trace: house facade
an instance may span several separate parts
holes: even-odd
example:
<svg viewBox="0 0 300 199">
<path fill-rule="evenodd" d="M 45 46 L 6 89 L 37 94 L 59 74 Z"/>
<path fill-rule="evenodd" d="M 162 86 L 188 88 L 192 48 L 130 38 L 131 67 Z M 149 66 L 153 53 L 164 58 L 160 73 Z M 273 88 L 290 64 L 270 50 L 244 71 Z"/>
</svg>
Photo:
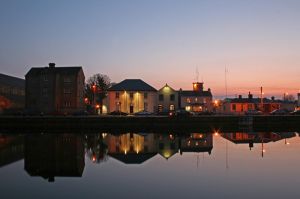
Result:
<svg viewBox="0 0 300 199">
<path fill-rule="evenodd" d="M 211 112 L 213 110 L 212 95 L 210 88 L 206 91 L 204 91 L 203 84 L 205 83 L 201 82 L 196 82 L 194 83 L 193 84 L 193 90 L 184 90 L 180 89 L 179 94 L 179 107 L 180 109 L 184 109 L 188 111 L 199 112 L 203 112 L 207 111 Z"/>
<path fill-rule="evenodd" d="M 220 107 L 220 112 L 224 113 L 233 114 L 244 114 L 249 111 L 260 110 L 265 113 L 269 113 L 277 109 L 281 108 L 281 102 L 278 101 L 273 98 L 272 99 L 262 98 L 264 99 L 258 98 L 253 98 L 253 96 L 249 91 L 248 98 L 243 98 L 242 95 L 239 95 L 238 98 L 228 99 L 224 100 L 223 104 L 222 102 L 222 107 Z"/>
<path fill-rule="evenodd" d="M 119 111 L 124 112 L 129 114 L 133 114 L 142 111 L 155 112 L 157 109 L 157 90 L 145 82 L 139 79 L 126 79 L 121 82 L 111 87 L 108 91 L 108 95 L 105 106 L 107 107 L 107 112 Z"/>
<path fill-rule="evenodd" d="M 158 90 L 158 97 L 157 101 L 158 103 L 157 108 L 158 106 L 158 112 L 165 112 L 174 111 L 178 109 L 178 92 L 171 87 L 167 84 L 165 86 Z"/>
<path fill-rule="evenodd" d="M 25 90 L 26 89 L 26 110 L 39 111 L 48 114 L 59 112 L 60 113 L 71 113 L 80 110 L 84 110 L 84 87 L 85 77 L 81 66 L 77 67 L 55 67 L 55 63 L 50 63 L 48 67 L 31 68 L 25 76 L 26 82 Z"/>
<path fill-rule="evenodd" d="M 23 109 L 25 106 L 25 80 L 20 78 L 9 76 L 4 74 L 0 74 L 0 112 L 10 109 Z"/>
</svg>

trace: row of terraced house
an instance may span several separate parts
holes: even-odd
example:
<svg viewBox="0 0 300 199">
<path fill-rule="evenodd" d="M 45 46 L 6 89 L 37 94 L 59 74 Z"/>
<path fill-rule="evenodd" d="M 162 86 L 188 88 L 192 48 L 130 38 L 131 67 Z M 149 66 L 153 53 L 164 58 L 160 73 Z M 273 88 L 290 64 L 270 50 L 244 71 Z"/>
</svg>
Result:
<svg viewBox="0 0 300 199">
<path fill-rule="evenodd" d="M 281 100 L 252 98 L 254 97 L 250 92 L 247 98 L 240 97 L 218 101 L 213 100 L 211 89 L 204 89 L 203 82 L 193 82 L 190 90 L 185 90 L 181 89 L 177 90 L 166 84 L 158 90 L 152 86 L 140 79 L 126 79 L 108 88 L 107 96 L 103 101 L 102 109 L 104 114 L 116 111 L 132 114 L 143 111 L 155 113 L 174 111 L 181 109 L 194 112 L 214 112 L 236 114 L 242 114 L 248 110 L 262 109 L 266 112 L 281 108 L 287 108 L 291 110 L 300 105 L 300 94 L 298 94 L 298 102 L 285 102 Z M 25 82 L 18 78 L 8 77 L 4 75 L 0 76 L 1 90 L 0 88 L 1 106 L 5 108 L 8 104 L 12 104 L 11 107 L 25 108 L 27 110 L 42 112 L 46 114 L 59 113 L 72 113 L 82 110 L 86 110 L 86 105 L 84 99 L 84 90 L 85 78 L 82 66 L 66 67 L 56 67 L 54 63 L 50 63 L 47 67 L 32 67 L 25 76 Z M 7 93 L 11 93 L 12 96 L 19 93 L 19 89 L 24 102 L 7 103 L 11 101 L 14 102 L 14 98 L 9 96 Z M 8 87 L 9 83 L 13 86 Z M 9 88 L 13 88 L 9 91 Z"/>
</svg>

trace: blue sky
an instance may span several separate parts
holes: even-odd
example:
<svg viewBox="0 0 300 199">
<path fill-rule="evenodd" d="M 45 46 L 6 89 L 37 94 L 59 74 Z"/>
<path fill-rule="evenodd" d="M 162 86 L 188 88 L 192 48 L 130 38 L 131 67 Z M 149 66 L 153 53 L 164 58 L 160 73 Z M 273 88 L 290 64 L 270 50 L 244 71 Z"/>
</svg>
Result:
<svg viewBox="0 0 300 199">
<path fill-rule="evenodd" d="M 204 80 L 206 88 L 210 87 L 214 93 L 220 95 L 224 94 L 224 67 L 228 67 L 228 86 L 231 94 L 243 94 L 251 91 L 255 94 L 259 92 L 259 87 L 264 86 L 266 94 L 279 96 L 284 92 L 296 93 L 300 88 L 300 39 L 300 1 L 294 0 L 208 0 L 188 1 L 169 0 L 111 1 L 39 0 L 1 0 L 0 15 L 0 61 L 1 73 L 22 77 L 33 66 L 44 66 L 53 61 L 59 66 L 83 65 L 86 78 L 96 73 L 107 74 L 115 83 L 127 78 L 140 78 L 159 89 L 166 83 L 176 88 L 191 89 L 191 83 L 195 80 L 197 66 L 199 73 L 199 80 Z"/>
</svg>

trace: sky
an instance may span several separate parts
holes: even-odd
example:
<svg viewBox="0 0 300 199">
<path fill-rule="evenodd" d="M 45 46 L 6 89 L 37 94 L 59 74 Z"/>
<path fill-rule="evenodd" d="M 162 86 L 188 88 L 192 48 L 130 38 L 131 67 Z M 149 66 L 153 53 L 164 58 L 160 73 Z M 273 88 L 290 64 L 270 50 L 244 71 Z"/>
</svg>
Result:
<svg viewBox="0 0 300 199">
<path fill-rule="evenodd" d="M 250 90 L 254 95 L 258 95 L 263 85 L 265 95 L 281 97 L 285 92 L 296 95 L 300 88 L 300 1 L 296 0 L 156 0 L 109 0 L 105 1 L 95 0 L 25 0 L 0 0 L 0 72 L 6 74 L 23 78 L 27 71 L 32 67 L 39 67 L 46 66 L 50 62 L 55 62 L 57 66 L 83 66 L 86 79 L 94 74 L 99 73 L 108 75 L 112 82 L 119 82 L 124 79 L 133 78 L 141 79 L 158 89 L 167 83 L 175 89 L 192 89 L 192 82 L 197 81 L 197 69 L 199 74 L 198 81 L 204 81 L 204 89 L 211 88 L 214 96 L 225 96 L 225 66 L 228 71 L 227 75 L 228 95 L 247 94 Z"/>
</svg>

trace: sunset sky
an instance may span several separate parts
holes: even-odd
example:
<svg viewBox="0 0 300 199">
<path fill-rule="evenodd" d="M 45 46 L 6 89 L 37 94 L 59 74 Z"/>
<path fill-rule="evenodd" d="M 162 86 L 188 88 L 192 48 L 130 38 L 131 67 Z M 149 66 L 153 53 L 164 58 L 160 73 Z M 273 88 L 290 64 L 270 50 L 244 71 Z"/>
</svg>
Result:
<svg viewBox="0 0 300 199">
<path fill-rule="evenodd" d="M 50 62 L 54 62 L 59 66 L 83 66 L 86 78 L 96 73 L 100 73 L 108 75 L 114 83 L 127 78 L 140 78 L 158 89 L 167 83 L 175 89 L 192 89 L 192 82 L 196 80 L 196 67 L 199 72 L 199 82 L 203 79 L 205 88 L 211 88 L 214 96 L 225 96 L 225 67 L 228 67 L 228 90 L 230 95 L 245 94 L 250 91 L 255 95 L 259 94 L 259 89 L 262 85 L 267 96 L 275 95 L 279 97 L 285 92 L 296 95 L 300 88 L 300 0 L 294 0 L 189 0 L 185 1 L 167 0 L 131 0 L 83 1 L 67 0 L 1 0 L 0 13 L 0 63 L 1 73 L 24 78 L 25 73 L 33 66 L 45 66 Z"/>
</svg>

